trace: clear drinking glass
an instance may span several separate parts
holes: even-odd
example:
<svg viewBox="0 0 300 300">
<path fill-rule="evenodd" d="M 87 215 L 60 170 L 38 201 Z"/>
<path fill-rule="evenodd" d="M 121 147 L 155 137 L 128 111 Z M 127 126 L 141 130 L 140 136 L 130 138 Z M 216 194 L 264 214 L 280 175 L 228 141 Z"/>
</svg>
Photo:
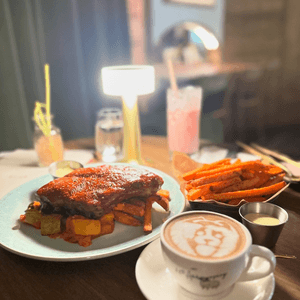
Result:
<svg viewBox="0 0 300 300">
<path fill-rule="evenodd" d="M 167 131 L 170 156 L 172 157 L 173 151 L 176 151 L 188 154 L 193 154 L 199 150 L 200 140 L 200 122 L 202 103 L 202 87 L 187 87 L 176 91 L 178 90 L 167 89 Z"/>
<path fill-rule="evenodd" d="M 64 150 L 63 141 L 60 130 L 53 122 L 53 115 L 50 116 L 51 122 L 51 126 L 50 135 L 46 136 L 38 126 L 35 122 L 33 141 L 34 147 L 38 156 L 39 166 L 43 167 L 48 166 L 53 162 L 63 160 L 64 154 Z M 46 119 L 47 122 L 47 116 Z"/>
<path fill-rule="evenodd" d="M 117 108 L 106 108 L 100 110 L 97 115 L 97 119 L 95 127 L 95 146 L 97 155 L 102 161 L 107 162 L 111 162 L 120 161 L 123 157 L 123 132 L 124 124 L 123 119 L 122 110 Z"/>
</svg>

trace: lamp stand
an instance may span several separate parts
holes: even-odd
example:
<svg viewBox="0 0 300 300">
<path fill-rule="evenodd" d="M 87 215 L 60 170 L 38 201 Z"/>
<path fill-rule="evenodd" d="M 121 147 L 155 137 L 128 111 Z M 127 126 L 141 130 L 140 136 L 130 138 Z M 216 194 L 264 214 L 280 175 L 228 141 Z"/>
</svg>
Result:
<svg viewBox="0 0 300 300">
<path fill-rule="evenodd" d="M 124 155 L 123 162 L 129 163 L 144 164 L 141 156 L 141 139 L 140 126 L 138 104 L 136 95 L 127 95 L 122 97 L 123 114 L 124 126 L 124 130 L 123 145 Z"/>
</svg>

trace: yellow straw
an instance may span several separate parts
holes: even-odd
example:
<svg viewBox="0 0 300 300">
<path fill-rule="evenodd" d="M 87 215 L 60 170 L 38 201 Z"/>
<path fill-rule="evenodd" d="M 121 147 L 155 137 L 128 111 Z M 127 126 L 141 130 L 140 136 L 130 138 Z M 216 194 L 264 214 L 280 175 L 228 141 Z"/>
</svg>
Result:
<svg viewBox="0 0 300 300">
<path fill-rule="evenodd" d="M 46 105 L 46 109 L 47 123 L 50 129 L 51 125 L 50 112 L 51 112 L 50 103 L 50 83 L 49 68 L 49 64 L 46 64 L 45 67 L 45 89 Z"/>
<path fill-rule="evenodd" d="M 45 136 L 50 136 L 50 128 L 47 124 L 43 113 L 41 108 L 45 106 L 45 105 L 39 102 L 36 102 L 36 106 L 34 112 L 34 119 L 36 123 L 41 130 Z"/>
<path fill-rule="evenodd" d="M 50 65 L 46 64 L 44 69 L 45 71 L 45 93 L 46 103 L 41 103 L 37 101 L 36 100 L 36 105 L 34 111 L 34 120 L 45 136 L 50 136 L 51 134 L 51 118 L 50 93 L 50 81 L 49 70 L 49 66 Z M 42 108 L 46 109 L 46 113 L 43 112 Z"/>
</svg>

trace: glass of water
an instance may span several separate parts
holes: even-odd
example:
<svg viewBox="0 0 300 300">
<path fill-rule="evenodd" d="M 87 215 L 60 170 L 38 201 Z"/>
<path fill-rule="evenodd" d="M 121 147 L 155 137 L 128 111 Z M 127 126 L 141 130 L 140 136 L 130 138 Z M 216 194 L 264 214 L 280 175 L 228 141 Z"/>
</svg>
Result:
<svg viewBox="0 0 300 300">
<path fill-rule="evenodd" d="M 123 129 L 124 125 L 122 113 L 122 110 L 117 108 L 106 108 L 100 110 L 97 115 L 97 119 L 95 127 L 95 146 L 98 158 L 105 162 L 113 162 L 120 161 L 123 157 Z"/>
</svg>

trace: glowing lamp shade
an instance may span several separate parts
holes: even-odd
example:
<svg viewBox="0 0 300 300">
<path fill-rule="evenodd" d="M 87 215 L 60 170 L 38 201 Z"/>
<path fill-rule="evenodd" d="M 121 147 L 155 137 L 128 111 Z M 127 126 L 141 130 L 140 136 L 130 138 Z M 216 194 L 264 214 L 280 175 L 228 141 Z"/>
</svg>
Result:
<svg viewBox="0 0 300 300">
<path fill-rule="evenodd" d="M 142 162 L 140 147 L 140 129 L 139 114 L 137 100 L 137 96 L 153 93 L 155 89 L 155 74 L 154 67 L 150 66 L 134 65 L 130 65 L 128 66 L 122 66 L 106 67 L 101 70 L 102 84 L 103 92 L 108 95 L 115 96 L 121 96 L 123 105 L 124 133 L 124 140 L 123 144 L 124 152 L 124 162 L 135 163 L 141 164 Z"/>
<path fill-rule="evenodd" d="M 133 95 L 143 95 L 153 93 L 155 88 L 154 75 L 154 68 L 151 66 L 122 66 L 118 67 L 107 67 L 102 69 L 102 78 L 103 90 L 105 94 L 115 96 L 121 96 L 130 94 Z"/>
</svg>

